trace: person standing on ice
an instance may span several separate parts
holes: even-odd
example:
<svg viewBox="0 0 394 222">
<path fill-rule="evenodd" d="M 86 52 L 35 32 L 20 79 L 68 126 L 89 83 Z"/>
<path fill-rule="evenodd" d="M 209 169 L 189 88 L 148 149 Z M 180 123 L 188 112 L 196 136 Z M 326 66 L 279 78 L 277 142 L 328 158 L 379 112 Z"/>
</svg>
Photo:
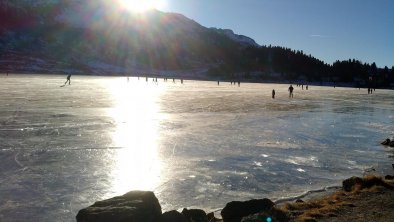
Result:
<svg viewBox="0 0 394 222">
<path fill-rule="evenodd" d="M 294 89 L 292 85 L 290 85 L 289 89 L 288 87 L 289 94 L 289 98 L 293 98 L 293 91 Z"/>
<path fill-rule="evenodd" d="M 272 99 L 275 99 L 275 90 L 273 88 L 272 93 Z"/>
<path fill-rule="evenodd" d="M 69 85 L 71 84 L 70 77 L 71 79 L 71 74 L 68 74 L 66 82 L 63 84 L 66 85 L 68 81 Z"/>
</svg>

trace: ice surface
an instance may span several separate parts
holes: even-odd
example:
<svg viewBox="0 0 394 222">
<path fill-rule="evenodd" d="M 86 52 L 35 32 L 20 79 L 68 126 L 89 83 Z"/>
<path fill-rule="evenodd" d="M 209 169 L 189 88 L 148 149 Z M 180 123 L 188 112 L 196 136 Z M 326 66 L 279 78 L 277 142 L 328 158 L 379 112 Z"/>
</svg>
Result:
<svg viewBox="0 0 394 222">
<path fill-rule="evenodd" d="M 133 189 L 146 189 L 155 191 L 164 211 L 184 207 L 197 207 L 209 210 L 223 207 L 228 201 L 267 197 L 275 199 L 297 195 L 309 190 L 335 185 L 348 176 L 362 175 L 365 169 L 375 168 L 378 172 L 386 170 L 392 161 L 393 151 L 380 145 L 380 141 L 394 134 L 394 91 L 378 90 L 369 96 L 366 89 L 340 88 L 310 86 L 308 91 L 295 87 L 293 100 L 288 98 L 287 85 L 273 84 L 251 84 L 241 83 L 241 87 L 223 83 L 197 81 L 165 82 L 160 78 L 157 84 L 150 79 L 146 83 L 145 78 L 105 77 L 71 76 L 71 85 L 60 87 L 66 80 L 65 76 L 43 75 L 5 75 L 0 77 L 0 221 L 63 221 L 73 221 L 79 209 L 86 207 L 99 200 L 122 194 Z M 271 90 L 276 89 L 276 100 L 271 99 Z"/>
</svg>

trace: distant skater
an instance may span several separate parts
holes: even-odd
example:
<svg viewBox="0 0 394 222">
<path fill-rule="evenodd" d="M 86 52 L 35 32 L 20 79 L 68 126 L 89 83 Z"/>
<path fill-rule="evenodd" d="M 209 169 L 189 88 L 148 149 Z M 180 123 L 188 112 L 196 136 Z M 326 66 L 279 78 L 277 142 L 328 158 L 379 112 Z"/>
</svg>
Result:
<svg viewBox="0 0 394 222">
<path fill-rule="evenodd" d="M 240 81 L 238 81 L 238 87 L 240 87 Z"/>
<path fill-rule="evenodd" d="M 273 88 L 272 93 L 272 99 L 275 99 L 275 90 Z"/>
<path fill-rule="evenodd" d="M 308 85 L 306 85 L 306 90 L 308 90 Z"/>
<path fill-rule="evenodd" d="M 217 81 L 217 85 L 219 85 L 219 81 Z"/>
<path fill-rule="evenodd" d="M 71 74 L 68 74 L 66 82 L 63 84 L 66 85 L 68 81 L 69 85 L 71 84 L 71 79 L 70 81 L 71 77 Z"/>
<path fill-rule="evenodd" d="M 293 98 L 293 91 L 294 89 L 292 85 L 290 85 L 289 89 L 288 87 L 289 94 L 289 98 Z"/>
<path fill-rule="evenodd" d="M 181 79 L 181 84 L 183 84 L 183 79 Z"/>
</svg>

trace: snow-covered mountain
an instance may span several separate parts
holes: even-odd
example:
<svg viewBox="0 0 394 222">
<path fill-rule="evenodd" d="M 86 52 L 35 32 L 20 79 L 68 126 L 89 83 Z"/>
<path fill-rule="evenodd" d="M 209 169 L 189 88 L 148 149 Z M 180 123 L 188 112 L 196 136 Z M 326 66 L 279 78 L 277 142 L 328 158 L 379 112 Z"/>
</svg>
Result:
<svg viewBox="0 0 394 222">
<path fill-rule="evenodd" d="M 234 30 L 227 29 L 211 28 L 211 30 L 213 30 L 217 32 L 225 35 L 231 39 L 245 46 L 248 46 L 259 47 L 259 43 L 258 45 L 252 38 L 242 35 L 236 34 L 232 31 Z"/>
</svg>

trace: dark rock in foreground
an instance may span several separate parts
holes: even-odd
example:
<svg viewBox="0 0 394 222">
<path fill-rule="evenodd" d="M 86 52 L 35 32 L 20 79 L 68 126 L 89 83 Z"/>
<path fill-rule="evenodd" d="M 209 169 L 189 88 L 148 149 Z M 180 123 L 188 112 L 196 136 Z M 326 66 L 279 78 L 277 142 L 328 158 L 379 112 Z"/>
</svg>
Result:
<svg viewBox="0 0 394 222">
<path fill-rule="evenodd" d="M 394 176 L 392 175 L 386 175 L 385 178 L 387 180 L 394 180 Z"/>
<path fill-rule="evenodd" d="M 244 217 L 243 218 L 241 221 L 242 222 L 264 222 L 269 221 L 268 218 L 269 218 L 274 222 L 288 222 L 289 220 L 289 218 L 286 213 L 274 207 L 269 210 L 266 210 L 262 212 Z"/>
<path fill-rule="evenodd" d="M 184 208 L 181 214 L 174 210 L 162 214 L 160 205 L 153 192 L 147 191 L 132 191 L 122 196 L 115 197 L 107 200 L 97 202 L 90 207 L 80 210 L 76 218 L 78 222 L 111 222 L 113 221 L 120 222 L 211 222 L 219 221 L 226 222 L 262 222 L 269 221 L 288 222 L 290 217 L 294 218 L 304 213 L 297 209 L 287 212 L 276 208 L 274 203 L 270 200 L 266 198 L 262 199 L 255 199 L 247 201 L 233 201 L 229 203 L 222 209 L 221 213 L 223 220 L 215 219 L 214 213 L 206 214 L 206 212 L 200 209 L 190 209 Z M 394 190 L 394 186 L 387 180 L 393 180 L 394 176 L 388 175 L 384 178 L 373 176 L 368 176 L 363 178 L 357 177 L 352 177 L 343 181 L 343 190 L 348 192 L 355 191 L 376 186 L 382 186 L 389 189 Z M 297 199 L 296 204 L 304 204 L 303 200 Z"/>
<path fill-rule="evenodd" d="M 342 186 L 344 191 L 348 192 L 352 191 L 353 187 L 357 185 L 360 185 L 360 187 L 363 183 L 363 179 L 359 177 L 353 177 L 346 179 L 342 182 Z"/>
<path fill-rule="evenodd" d="M 380 143 L 383 145 L 387 146 L 394 147 L 394 138 L 391 138 L 391 141 L 388 137 L 387 139 Z"/>
<path fill-rule="evenodd" d="M 224 222 L 239 222 L 241 221 L 243 217 L 258 213 L 264 211 L 270 210 L 274 205 L 274 203 L 270 200 L 266 198 L 262 199 L 257 199 L 242 202 L 240 201 L 233 201 L 229 203 L 226 204 L 226 205 L 221 212 L 222 217 Z"/>
<path fill-rule="evenodd" d="M 87 208 L 80 210 L 76 216 L 77 222 L 127 222 L 142 222 L 140 221 L 149 222 L 155 222 L 159 221 L 162 213 L 161 211 L 161 207 L 158 201 L 153 192 L 147 191 L 132 191 L 127 193 L 122 196 L 118 196 L 113 198 L 101 201 L 96 202 L 91 206 Z"/>
<path fill-rule="evenodd" d="M 389 145 L 390 143 L 390 139 L 387 139 L 382 142 L 380 143 L 383 145 Z"/>
<path fill-rule="evenodd" d="M 207 218 L 209 222 L 215 222 L 219 221 L 222 222 L 222 220 L 216 218 L 214 214 L 214 212 L 209 213 L 207 214 Z"/>
<path fill-rule="evenodd" d="M 162 217 L 161 218 L 160 222 L 189 222 L 184 215 L 175 210 L 174 210 L 167 212 L 163 213 Z"/>
<path fill-rule="evenodd" d="M 189 220 L 187 221 L 196 222 L 208 222 L 208 219 L 206 214 L 203 210 L 197 209 L 191 209 L 189 210 L 185 208 L 182 210 L 182 214 Z"/>
<path fill-rule="evenodd" d="M 347 192 L 350 192 L 358 187 L 360 189 L 369 188 L 375 186 L 382 186 L 389 189 L 394 189 L 394 187 L 388 184 L 378 177 L 374 177 L 368 178 L 369 177 L 364 178 L 356 177 L 352 177 L 347 179 L 342 182 L 343 190 Z"/>
</svg>

